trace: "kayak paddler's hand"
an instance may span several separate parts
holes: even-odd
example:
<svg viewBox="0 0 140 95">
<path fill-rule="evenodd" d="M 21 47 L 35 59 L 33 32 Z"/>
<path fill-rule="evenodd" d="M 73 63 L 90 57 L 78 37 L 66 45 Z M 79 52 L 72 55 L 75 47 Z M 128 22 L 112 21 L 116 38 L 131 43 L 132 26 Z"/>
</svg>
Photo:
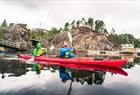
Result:
<svg viewBox="0 0 140 95">
<path fill-rule="evenodd" d="M 74 54 L 76 54 L 76 50 L 74 48 L 70 51 Z"/>
</svg>

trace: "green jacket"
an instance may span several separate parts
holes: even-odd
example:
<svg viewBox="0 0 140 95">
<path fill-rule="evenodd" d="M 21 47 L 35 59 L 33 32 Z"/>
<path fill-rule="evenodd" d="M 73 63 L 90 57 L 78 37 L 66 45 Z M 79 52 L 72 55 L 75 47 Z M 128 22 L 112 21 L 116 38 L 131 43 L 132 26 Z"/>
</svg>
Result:
<svg viewBox="0 0 140 95">
<path fill-rule="evenodd" d="M 35 48 L 33 52 L 34 57 L 35 56 L 38 56 L 37 51 L 38 53 L 39 49 Z"/>
<path fill-rule="evenodd" d="M 39 56 L 44 53 L 44 50 L 42 48 L 40 43 L 37 43 L 36 47 L 33 52 L 34 57 L 35 56 Z"/>
</svg>

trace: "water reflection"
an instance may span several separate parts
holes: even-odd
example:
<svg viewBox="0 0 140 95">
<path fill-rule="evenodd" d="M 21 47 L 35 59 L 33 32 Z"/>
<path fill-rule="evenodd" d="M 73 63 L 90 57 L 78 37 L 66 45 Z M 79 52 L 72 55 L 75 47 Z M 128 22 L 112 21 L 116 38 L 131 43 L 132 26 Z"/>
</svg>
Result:
<svg viewBox="0 0 140 95">
<path fill-rule="evenodd" d="M 127 59 L 129 61 L 121 66 L 121 67 L 126 69 L 130 69 L 134 67 L 135 65 L 140 63 L 140 58 L 138 58 L 134 56 L 121 56 L 122 59 Z"/>
<path fill-rule="evenodd" d="M 110 95 L 119 95 L 117 94 L 124 95 L 138 95 L 139 91 L 139 77 L 137 76 L 140 72 L 139 71 L 139 66 L 137 66 L 140 62 L 139 63 L 140 59 L 135 59 L 134 62 L 129 62 L 125 64 L 124 65 L 125 70 L 129 73 L 128 77 L 117 75 L 120 74 L 125 74 L 124 72 L 120 70 L 120 68 L 97 67 L 92 68 L 79 66 L 77 69 L 63 66 L 43 66 L 38 74 L 39 75 L 36 75 L 36 71 L 33 67 L 33 64 L 25 64 L 24 62 L 18 61 L 9 61 L 5 62 L 1 60 L 0 61 L 0 69 L 1 83 L 0 81 L 1 86 L 0 91 L 0 95 L 31 95 L 29 94 L 38 95 L 87 95 L 85 94 L 92 95 L 105 95 L 103 94 Z M 8 84 L 10 84 L 12 88 L 10 88 Z M 85 68 L 84 70 L 82 69 Z"/>
<path fill-rule="evenodd" d="M 36 75 L 37 74 L 39 75 L 41 72 L 41 70 L 48 70 L 52 72 L 60 71 L 59 72 L 59 76 L 62 82 L 65 83 L 67 82 L 67 80 L 75 81 L 82 84 L 87 83 L 88 85 L 92 85 L 93 83 L 98 84 L 102 84 L 105 78 L 105 76 L 106 72 L 104 71 L 115 73 L 121 74 L 127 76 L 127 73 L 122 70 L 123 69 L 111 67 L 91 66 L 86 66 L 78 65 L 75 67 L 67 65 L 65 66 L 46 66 L 46 65 L 44 66 L 38 63 L 30 64 L 26 64 L 22 61 L 16 60 L 14 62 L 13 60 L 13 64 L 11 61 L 6 61 L 6 63 L 2 62 L 0 64 L 0 72 L 2 75 L 2 77 L 0 78 L 4 79 L 5 77 L 5 73 L 9 73 L 8 77 L 17 76 L 15 77 L 20 76 L 26 74 L 29 70 L 32 71 L 36 71 Z M 67 66 L 69 67 L 66 67 Z"/>
<path fill-rule="evenodd" d="M 20 62 L 12 63 L 8 61 L 6 62 L 8 63 L 2 62 L 0 62 L 0 72 L 2 75 L 2 77 L 0 78 L 4 79 L 5 78 L 5 74 L 8 73 L 9 74 L 8 77 L 14 76 L 18 76 L 17 77 L 22 75 L 27 73 L 25 72 L 28 72 L 28 69 L 27 68 L 32 66 L 29 64 L 25 64 L 23 65 L 18 63 Z"/>
<path fill-rule="evenodd" d="M 134 63 L 137 63 L 135 64 L 140 65 L 140 56 L 139 58 L 135 58 L 134 61 Z"/>
<path fill-rule="evenodd" d="M 98 84 L 102 84 L 105 78 L 105 76 L 106 72 L 102 71 L 94 71 L 80 70 L 73 69 L 62 67 L 60 67 L 59 70 L 60 77 L 62 82 L 64 83 L 68 80 L 74 81 L 79 83 L 83 85 L 85 83 L 89 84 L 87 85 L 92 85 L 93 83 Z"/>
</svg>

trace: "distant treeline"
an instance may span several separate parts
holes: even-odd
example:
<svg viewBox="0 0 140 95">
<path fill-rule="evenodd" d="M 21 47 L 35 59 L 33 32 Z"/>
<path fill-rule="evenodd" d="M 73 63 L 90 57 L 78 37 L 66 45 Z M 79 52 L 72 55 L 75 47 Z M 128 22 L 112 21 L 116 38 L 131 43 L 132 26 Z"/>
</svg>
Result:
<svg viewBox="0 0 140 95">
<path fill-rule="evenodd" d="M 109 39 L 118 47 L 120 47 L 121 44 L 133 44 L 135 48 L 140 48 L 140 40 L 135 38 L 132 34 L 126 34 L 128 33 L 123 34 L 111 33 L 109 35 Z"/>
</svg>

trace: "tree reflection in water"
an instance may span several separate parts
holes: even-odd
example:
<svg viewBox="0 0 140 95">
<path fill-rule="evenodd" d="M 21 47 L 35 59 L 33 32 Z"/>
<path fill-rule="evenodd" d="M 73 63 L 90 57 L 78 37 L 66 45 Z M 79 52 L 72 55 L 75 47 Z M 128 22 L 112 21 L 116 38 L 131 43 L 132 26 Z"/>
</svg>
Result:
<svg viewBox="0 0 140 95">
<path fill-rule="evenodd" d="M 19 64 L 19 62 L 11 63 L 13 62 L 9 63 L 11 62 L 4 63 L 6 62 L 0 62 L 0 72 L 2 75 L 1 79 L 2 78 L 3 80 L 6 76 L 5 75 L 7 72 L 9 74 L 8 77 L 16 76 L 16 77 L 20 76 L 24 74 L 26 74 L 27 71 L 28 73 L 28 69 L 26 69 L 30 67 L 31 69 L 31 65 L 29 64 Z"/>
<path fill-rule="evenodd" d="M 102 84 L 105 78 L 105 76 L 106 72 L 102 71 L 93 71 L 83 70 L 71 69 L 63 67 L 60 67 L 59 71 L 60 77 L 64 83 L 68 80 L 70 80 L 74 82 L 76 81 L 77 82 L 82 84 L 83 85 L 85 83 L 89 84 L 87 85 L 92 85 L 94 83 L 100 85 Z"/>
<path fill-rule="evenodd" d="M 94 78 L 94 83 L 100 85 L 104 82 L 106 72 L 99 71 L 95 71 L 94 74 L 95 80 Z"/>
<path fill-rule="evenodd" d="M 59 71 L 60 77 L 61 78 L 63 83 L 66 83 L 67 80 L 71 80 L 71 81 L 67 95 L 70 95 L 72 88 L 72 83 L 75 82 L 81 83 L 83 85 L 85 83 L 89 84 L 87 85 L 92 85 L 94 83 L 98 85 L 101 85 L 103 82 L 104 81 L 106 72 L 100 71 L 95 71 L 81 70 L 72 69 L 63 67 L 59 67 Z"/>
</svg>

